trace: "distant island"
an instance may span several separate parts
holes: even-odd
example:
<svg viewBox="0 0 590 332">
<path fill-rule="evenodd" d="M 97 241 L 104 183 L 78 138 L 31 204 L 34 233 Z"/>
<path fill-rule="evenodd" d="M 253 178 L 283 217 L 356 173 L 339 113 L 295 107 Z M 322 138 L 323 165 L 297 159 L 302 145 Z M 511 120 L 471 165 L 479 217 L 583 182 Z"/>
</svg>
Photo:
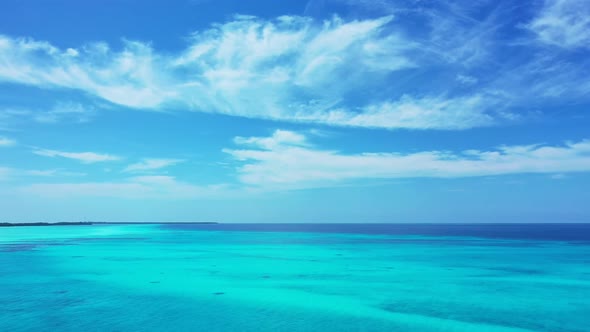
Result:
<svg viewBox="0 0 590 332">
<path fill-rule="evenodd" d="M 0 222 L 0 227 L 7 227 L 30 226 L 82 226 L 102 224 L 219 224 L 216 222 L 32 222 L 18 223 L 4 222 Z"/>
<path fill-rule="evenodd" d="M 70 226 L 87 225 L 91 225 L 94 223 L 90 222 L 56 222 L 52 223 L 46 222 L 38 222 L 18 223 L 0 222 L 0 227 L 6 227 L 27 226 Z"/>
</svg>

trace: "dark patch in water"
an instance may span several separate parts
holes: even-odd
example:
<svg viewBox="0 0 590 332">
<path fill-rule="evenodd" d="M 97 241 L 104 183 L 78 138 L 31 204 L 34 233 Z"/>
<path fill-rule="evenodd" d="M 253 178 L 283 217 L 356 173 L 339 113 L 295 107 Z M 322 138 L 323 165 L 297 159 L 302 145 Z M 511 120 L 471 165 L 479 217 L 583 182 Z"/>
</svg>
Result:
<svg viewBox="0 0 590 332">
<path fill-rule="evenodd" d="M 65 307 L 74 306 L 82 304 L 86 302 L 86 300 L 85 299 L 73 298 L 62 298 L 62 300 L 60 300 L 56 301 L 58 305 Z"/>
<path fill-rule="evenodd" d="M 32 251 L 40 247 L 47 246 L 65 246 L 70 244 L 61 242 L 49 241 L 39 241 L 34 243 L 16 243 L 10 244 L 0 245 L 0 252 L 15 252 Z"/>
<path fill-rule="evenodd" d="M 60 290 L 53 292 L 53 294 L 64 294 L 68 293 L 68 290 Z"/>
<path fill-rule="evenodd" d="M 487 268 L 487 270 L 498 271 L 505 272 L 513 274 L 537 275 L 544 274 L 544 271 L 540 270 L 531 269 L 514 267 L 494 267 L 490 268 Z"/>
<path fill-rule="evenodd" d="M 214 292 L 213 295 L 223 295 L 226 293 L 222 292 Z"/>
<path fill-rule="evenodd" d="M 153 284 L 158 284 L 161 282 L 159 281 L 151 281 L 148 283 Z"/>
<path fill-rule="evenodd" d="M 262 276 L 263 279 L 270 279 L 270 276 L 266 275 Z"/>
<path fill-rule="evenodd" d="M 5 252 L 13 252 L 30 251 L 34 250 L 37 246 L 38 245 L 30 244 L 7 244 L 9 245 L 4 245 L 2 246 L 0 251 Z"/>
</svg>

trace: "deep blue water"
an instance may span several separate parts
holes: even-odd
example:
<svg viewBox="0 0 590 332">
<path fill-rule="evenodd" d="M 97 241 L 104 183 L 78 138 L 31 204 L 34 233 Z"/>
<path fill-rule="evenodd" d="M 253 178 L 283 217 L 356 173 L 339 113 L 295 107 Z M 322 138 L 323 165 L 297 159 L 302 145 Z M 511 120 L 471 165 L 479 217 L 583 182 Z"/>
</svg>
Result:
<svg viewBox="0 0 590 332">
<path fill-rule="evenodd" d="M 304 232 L 327 233 L 401 235 L 443 236 L 516 239 L 570 241 L 590 241 L 590 224 L 550 224 L 546 223 L 532 224 L 413 224 L 331 224 L 314 223 L 286 224 L 282 223 L 264 224 L 206 224 L 176 223 L 174 224 L 162 224 L 163 228 L 183 230 L 260 232 Z"/>
</svg>

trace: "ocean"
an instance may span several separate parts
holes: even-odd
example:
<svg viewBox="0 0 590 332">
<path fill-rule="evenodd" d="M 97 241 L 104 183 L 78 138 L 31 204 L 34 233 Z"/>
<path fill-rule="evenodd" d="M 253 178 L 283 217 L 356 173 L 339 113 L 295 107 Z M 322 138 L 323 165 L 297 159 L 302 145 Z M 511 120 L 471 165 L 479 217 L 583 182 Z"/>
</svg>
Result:
<svg viewBox="0 0 590 332">
<path fill-rule="evenodd" d="M 355 331 L 590 331 L 590 224 L 193 224 L 97 224 L 89 226 L 0 227 L 0 331 Z"/>
</svg>

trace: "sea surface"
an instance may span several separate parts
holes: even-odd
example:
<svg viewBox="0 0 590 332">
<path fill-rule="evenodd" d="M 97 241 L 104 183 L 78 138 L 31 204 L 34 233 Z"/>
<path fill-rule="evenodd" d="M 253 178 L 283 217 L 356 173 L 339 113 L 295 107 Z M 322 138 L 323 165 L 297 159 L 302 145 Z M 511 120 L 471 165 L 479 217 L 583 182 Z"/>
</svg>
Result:
<svg viewBox="0 0 590 332">
<path fill-rule="evenodd" d="M 228 224 L 208 225 L 186 224 L 101 224 L 88 226 L 12 227 L 0 228 L 0 331 L 405 331 L 590 331 L 590 224 L 451 225 L 357 224 Z"/>
</svg>

